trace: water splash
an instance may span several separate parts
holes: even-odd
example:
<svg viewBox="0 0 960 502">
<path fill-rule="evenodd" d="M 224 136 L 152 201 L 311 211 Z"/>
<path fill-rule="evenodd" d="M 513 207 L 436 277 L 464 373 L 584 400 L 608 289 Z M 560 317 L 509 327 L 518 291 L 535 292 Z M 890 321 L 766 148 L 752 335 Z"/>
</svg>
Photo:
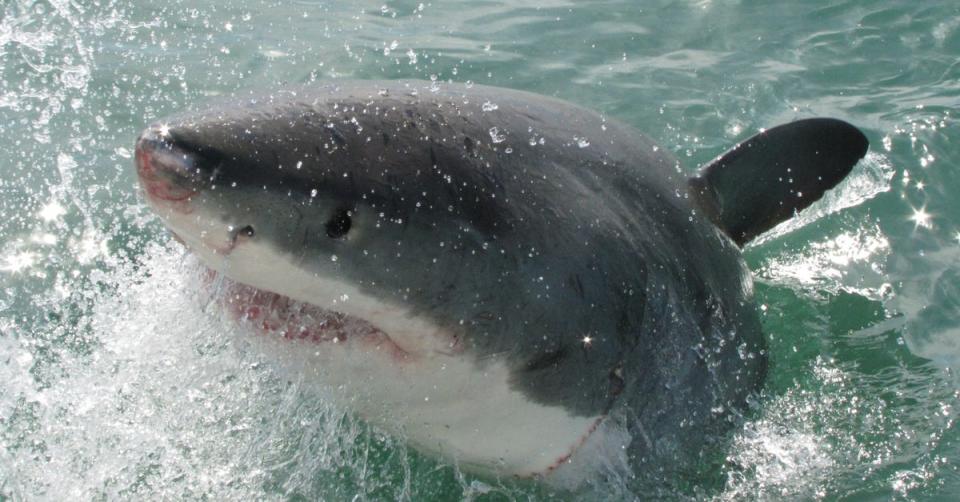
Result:
<svg viewBox="0 0 960 502">
<path fill-rule="evenodd" d="M 945 446 L 944 434 L 952 428 L 957 418 L 956 405 L 959 396 L 939 369 L 906 356 L 912 368 L 887 369 L 876 373 L 858 369 L 856 363 L 819 357 L 811 364 L 811 382 L 797 382 L 783 394 L 765 402 L 760 416 L 749 422 L 735 438 L 727 462 L 727 481 L 724 491 L 714 498 L 718 501 L 744 500 L 823 499 L 841 486 L 858 483 L 860 493 L 884 493 L 891 490 L 905 497 L 924 485 L 923 480 L 941 476 L 949 468 L 938 451 Z M 934 383 L 925 390 L 908 383 L 911 372 Z M 906 457 L 919 457 L 916 467 L 905 469 L 900 460 Z M 920 434 L 920 430 L 937 430 L 933 435 Z"/>
<path fill-rule="evenodd" d="M 755 247 L 795 231 L 824 217 L 861 204 L 879 194 L 890 190 L 895 171 L 889 160 L 885 155 L 870 151 L 865 158 L 854 168 L 850 175 L 836 187 L 828 192 L 819 200 L 794 217 L 783 222 L 750 243 L 749 247 Z"/>
<path fill-rule="evenodd" d="M 6 356 L 0 368 L 5 384 L 0 397 L 0 493 L 25 498 L 49 496 L 76 498 L 178 498 L 183 497 L 274 498 L 297 494 L 311 498 L 349 498 L 359 493 L 396 499 L 410 499 L 411 460 L 405 447 L 373 431 L 328 404 L 320 394 L 294 380 L 282 379 L 221 320 L 215 311 L 203 312 L 196 264 L 184 264 L 181 251 L 152 244 L 139 263 L 127 263 L 98 275 L 101 286 L 85 292 L 93 297 L 93 307 L 79 322 L 94 335 L 87 350 L 77 353 L 56 348 L 56 366 L 38 365 L 37 339 L 7 315 L 0 317 L 0 346 Z"/>
<path fill-rule="evenodd" d="M 768 283 L 785 285 L 801 289 L 836 293 L 842 289 L 857 293 L 867 298 L 878 300 L 889 299 L 892 289 L 885 275 L 884 265 L 891 251 L 890 242 L 877 225 L 846 231 L 827 239 L 807 244 L 799 251 L 784 251 L 764 259 L 755 272 L 757 277 Z"/>
</svg>

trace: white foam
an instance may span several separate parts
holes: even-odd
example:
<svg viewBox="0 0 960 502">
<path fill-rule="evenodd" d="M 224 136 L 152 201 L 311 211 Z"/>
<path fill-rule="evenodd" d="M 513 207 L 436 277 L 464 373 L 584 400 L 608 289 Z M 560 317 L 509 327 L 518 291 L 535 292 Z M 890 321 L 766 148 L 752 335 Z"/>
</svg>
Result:
<svg viewBox="0 0 960 502">
<path fill-rule="evenodd" d="M 4 417 L 4 436 L 0 437 L 0 493 L 12 493 L 15 499 L 182 498 L 250 499 L 264 497 L 264 484 L 284 473 L 274 466 L 296 455 L 275 440 L 276 430 L 310 417 L 296 434 L 282 439 L 307 438 L 306 448 L 337 443 L 329 435 L 350 433 L 336 426 L 339 411 L 321 401 L 304 398 L 298 387 L 286 385 L 257 364 L 257 359 L 233 348 L 231 336 L 214 316 L 201 312 L 197 298 L 189 293 L 194 269 L 182 265 L 182 252 L 153 246 L 141 265 L 126 264 L 112 270 L 95 273 L 99 282 L 83 292 L 92 302 L 92 311 L 81 316 L 76 332 L 90 331 L 90 351 L 73 352 L 64 346 L 51 347 L 51 352 L 38 352 L 39 333 L 27 334 L 5 329 L 0 339 L 1 354 L 14 356 L 1 362 L 0 416 Z M 303 465 L 294 464 L 292 468 L 317 471 L 317 466 L 334 468 L 348 456 L 331 452 Z M 55 357 L 56 363 L 38 366 L 39 359 Z"/>
</svg>

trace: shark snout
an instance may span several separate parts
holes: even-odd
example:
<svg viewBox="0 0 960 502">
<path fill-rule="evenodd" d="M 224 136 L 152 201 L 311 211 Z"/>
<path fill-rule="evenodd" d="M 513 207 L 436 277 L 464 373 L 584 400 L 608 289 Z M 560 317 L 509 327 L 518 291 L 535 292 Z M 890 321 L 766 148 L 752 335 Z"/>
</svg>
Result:
<svg viewBox="0 0 960 502">
<path fill-rule="evenodd" d="M 146 195 L 151 203 L 164 205 L 183 210 L 190 200 L 199 190 L 199 179 L 193 156 L 175 145 L 171 138 L 170 130 L 164 125 L 156 124 L 146 129 L 137 140 L 135 150 L 135 160 L 138 177 Z"/>
</svg>

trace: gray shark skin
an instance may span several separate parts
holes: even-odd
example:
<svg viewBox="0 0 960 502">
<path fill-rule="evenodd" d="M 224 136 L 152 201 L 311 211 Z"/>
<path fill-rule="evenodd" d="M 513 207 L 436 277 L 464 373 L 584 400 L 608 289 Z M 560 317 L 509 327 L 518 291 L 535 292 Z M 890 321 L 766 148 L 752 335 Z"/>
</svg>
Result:
<svg viewBox="0 0 960 502">
<path fill-rule="evenodd" d="M 843 165 L 826 181 L 819 165 L 814 165 L 804 194 L 774 187 L 769 175 L 759 184 L 748 174 L 760 170 L 750 152 L 776 156 L 781 141 L 775 132 L 728 154 L 688 182 L 676 158 L 627 125 L 567 102 L 519 91 L 457 84 L 439 85 L 415 81 L 337 82 L 230 100 L 156 122 L 137 139 L 137 167 L 147 200 L 174 232 L 215 269 L 240 282 L 334 310 L 346 305 L 266 277 L 277 262 L 302 273 L 304 283 L 348 285 L 356 295 L 402 308 L 402 319 L 442 334 L 445 345 L 395 340 L 407 353 L 428 358 L 434 353 L 468 362 L 480 375 L 493 361 L 507 369 L 509 390 L 536 405 L 577 418 L 622 416 L 631 441 L 625 447 L 635 477 L 657 480 L 693 469 L 724 440 L 763 383 L 767 365 L 764 339 L 752 294 L 752 281 L 738 246 L 803 208 L 840 180 L 866 151 L 866 139 L 850 125 L 824 118 L 803 126 L 824 132 L 816 159 L 839 152 Z M 765 199 L 766 207 L 782 207 L 788 193 L 799 201 L 779 215 L 753 215 L 748 198 Z M 270 260 L 232 259 L 245 245 L 271 251 Z M 582 439 L 574 437 L 556 464 L 570 461 Z M 394 331 L 386 320 L 367 319 L 390 337 Z M 774 173 L 787 164 L 765 157 Z M 555 466 L 517 474 L 548 475 Z M 803 150 L 809 134 L 790 143 Z"/>
</svg>

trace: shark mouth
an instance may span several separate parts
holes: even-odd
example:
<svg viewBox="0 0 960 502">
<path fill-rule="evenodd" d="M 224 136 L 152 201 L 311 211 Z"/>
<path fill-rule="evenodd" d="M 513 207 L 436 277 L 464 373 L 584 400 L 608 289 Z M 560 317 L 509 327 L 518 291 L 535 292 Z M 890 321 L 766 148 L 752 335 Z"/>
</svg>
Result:
<svg viewBox="0 0 960 502">
<path fill-rule="evenodd" d="M 464 371 L 476 371 L 474 364 L 456 357 L 433 357 L 437 352 L 423 353 L 404 350 L 383 329 L 369 321 L 238 282 L 201 264 L 201 296 L 244 332 L 263 339 L 271 339 L 311 360 L 315 360 L 336 379 L 354 372 L 353 364 L 361 359 L 370 362 L 358 371 L 372 371 L 364 374 L 392 379 L 385 382 L 386 395 L 369 389 L 379 387 L 362 384 L 363 389 L 348 386 L 346 406 L 353 407 L 358 416 L 394 430 L 391 420 L 406 416 L 402 410 L 413 414 L 400 433 L 427 451 L 453 455 L 451 459 L 481 473 L 506 473 L 518 478 L 558 479 L 561 484 L 595 468 L 589 460 L 590 455 L 578 456 L 578 451 L 595 449 L 599 431 L 606 418 L 602 415 L 591 417 L 573 417 L 558 408 L 538 405 L 519 393 L 509 390 L 506 378 L 484 375 L 466 378 Z M 493 451 L 481 449 L 480 457 L 473 457 L 477 430 L 488 431 L 495 436 L 501 431 L 517 442 Z M 430 401 L 423 400 L 438 388 L 456 388 L 472 397 L 465 399 L 458 393 L 438 395 L 439 408 Z M 389 409 L 398 415 L 384 417 L 379 406 L 383 399 L 394 404 Z M 524 457 L 512 457 L 512 464 L 507 468 L 502 455 L 523 452 Z M 496 364 L 486 368 L 492 375 L 501 374 Z M 372 398 L 378 405 L 364 408 L 363 403 Z M 455 345 L 449 355 L 456 355 L 463 345 Z M 505 416 L 498 410 L 516 410 L 515 414 Z M 338 382 L 324 380 L 324 384 L 340 388 Z M 450 382 L 433 381 L 441 374 Z M 353 401 L 354 391 L 359 392 L 360 400 Z M 542 441 L 542 445 L 532 447 L 529 443 Z M 528 431 L 518 436 L 513 430 Z M 550 424 L 545 430 L 539 424 Z"/>
<path fill-rule="evenodd" d="M 388 356 L 397 363 L 413 363 L 417 357 L 401 348 L 380 328 L 365 320 L 311 304 L 295 300 L 289 297 L 237 282 L 204 266 L 203 281 L 212 299 L 234 322 L 260 335 L 284 340 L 321 345 L 351 346 L 379 352 Z"/>
</svg>

